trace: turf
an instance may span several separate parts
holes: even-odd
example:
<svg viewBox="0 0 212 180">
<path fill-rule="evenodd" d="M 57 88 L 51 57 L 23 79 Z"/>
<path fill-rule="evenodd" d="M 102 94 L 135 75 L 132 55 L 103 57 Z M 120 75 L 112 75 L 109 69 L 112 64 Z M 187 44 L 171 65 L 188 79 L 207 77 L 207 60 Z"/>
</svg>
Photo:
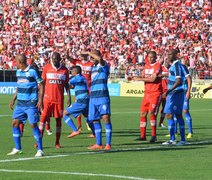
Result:
<svg viewBox="0 0 212 180">
<path fill-rule="evenodd" d="M 33 148 L 34 140 L 31 129 L 27 123 L 22 141 L 23 154 L 10 157 L 6 155 L 14 146 L 12 135 L 11 122 L 12 111 L 7 107 L 12 97 L 11 95 L 0 95 L 0 96 L 0 152 L 0 179 L 45 179 L 82 179 L 161 179 L 171 179 L 175 180 L 182 179 L 211 179 L 212 155 L 211 157 L 212 147 L 212 125 L 211 121 L 212 113 L 212 104 L 210 99 L 191 99 L 191 113 L 193 118 L 194 138 L 188 141 L 188 145 L 181 147 L 165 147 L 160 144 L 168 139 L 164 136 L 168 133 L 167 129 L 158 128 L 158 140 L 156 144 L 149 143 L 151 129 L 148 122 L 147 137 L 147 142 L 139 142 L 134 140 L 139 136 L 139 111 L 141 98 L 127 97 L 111 97 L 113 130 L 112 149 L 110 152 L 96 151 L 95 152 L 87 150 L 87 147 L 95 143 L 95 139 L 88 138 L 89 132 L 86 128 L 85 122 L 83 118 L 83 129 L 82 134 L 71 139 L 65 137 L 70 133 L 70 129 L 63 122 L 61 141 L 62 149 L 55 149 L 54 145 L 55 137 L 55 121 L 51 118 L 51 125 L 53 132 L 52 137 L 45 134 L 43 139 L 45 155 L 44 158 L 33 158 L 37 150 Z M 105 137 L 103 131 L 103 142 L 105 142 Z M 16 170 L 22 170 L 19 172 Z"/>
</svg>

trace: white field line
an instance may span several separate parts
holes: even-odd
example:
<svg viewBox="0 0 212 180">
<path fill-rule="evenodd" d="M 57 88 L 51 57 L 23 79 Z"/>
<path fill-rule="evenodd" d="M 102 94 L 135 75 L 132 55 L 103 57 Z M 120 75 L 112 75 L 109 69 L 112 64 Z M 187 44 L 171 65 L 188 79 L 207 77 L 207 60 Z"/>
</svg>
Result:
<svg viewBox="0 0 212 180">
<path fill-rule="evenodd" d="M 109 151 L 102 151 L 104 150 L 99 151 L 95 151 L 79 152 L 75 152 L 67 154 L 65 154 L 61 155 L 61 154 L 51 156 L 36 157 L 23 158 L 11 159 L 0 160 L 0 163 L 15 162 L 22 161 L 37 160 L 44 159 L 48 159 L 64 157 L 79 155 L 83 155 L 100 154 L 114 152 L 118 152 L 135 151 L 149 150 L 156 149 L 160 149 L 166 147 L 168 147 L 164 145 L 159 145 L 161 146 L 152 146 L 140 148 L 129 148 L 117 149 L 113 149 Z M 196 142 L 187 142 L 186 146 L 193 145 L 209 144 L 211 143 L 212 145 L 212 141 L 200 141 Z M 179 147 L 177 146 L 167 146 L 170 147 Z M 181 145 L 180 147 L 182 147 Z"/>
<path fill-rule="evenodd" d="M 135 114 L 139 113 L 139 109 L 138 111 L 134 111 L 122 112 L 112 112 L 112 114 L 133 114 L 131 113 Z M 211 111 L 212 109 L 191 109 L 190 111 L 194 112 L 205 111 Z M 12 117 L 12 115 L 0 115 L 0 117 Z"/>
<path fill-rule="evenodd" d="M 39 171 L 23 170 L 14 170 L 4 169 L 0 169 L 0 172 L 18 173 L 32 173 L 53 174 L 57 174 L 72 175 L 89 176 L 108 177 L 120 179 L 124 179 L 141 180 L 154 180 L 152 179 L 146 179 L 138 177 L 128 176 L 118 175 L 106 174 L 102 174 L 88 173 L 72 172 L 66 172 L 50 171 Z"/>
</svg>

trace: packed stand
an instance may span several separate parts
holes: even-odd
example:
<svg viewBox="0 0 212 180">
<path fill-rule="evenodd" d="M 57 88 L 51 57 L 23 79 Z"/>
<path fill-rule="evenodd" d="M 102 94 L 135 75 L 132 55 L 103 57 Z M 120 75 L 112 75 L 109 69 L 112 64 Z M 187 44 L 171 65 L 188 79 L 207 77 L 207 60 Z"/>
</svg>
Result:
<svg viewBox="0 0 212 180">
<path fill-rule="evenodd" d="M 49 53 L 56 51 L 61 53 L 68 68 L 72 65 L 65 57 L 67 49 L 72 58 L 77 58 L 81 50 L 86 49 L 88 50 L 93 48 L 100 49 L 106 60 L 110 63 L 112 72 L 117 77 L 123 77 L 123 69 L 127 70 L 127 74 L 134 66 L 138 66 L 141 70 L 146 58 L 146 52 L 153 50 L 157 52 L 158 56 L 158 60 L 163 61 L 166 51 L 171 48 L 179 48 L 181 59 L 186 60 L 193 78 L 208 79 L 212 78 L 211 44 L 212 40 L 211 31 L 211 0 L 205 0 L 116 0 L 112 1 L 100 0 L 69 0 L 71 1 L 63 0 L 36 1 L 30 0 L 17 0 L 9 1 L 1 0 L 0 17 L 0 69 L 16 69 L 16 63 L 14 58 L 17 53 L 25 52 L 30 60 L 30 63 L 35 62 L 41 70 L 49 60 Z"/>
</svg>

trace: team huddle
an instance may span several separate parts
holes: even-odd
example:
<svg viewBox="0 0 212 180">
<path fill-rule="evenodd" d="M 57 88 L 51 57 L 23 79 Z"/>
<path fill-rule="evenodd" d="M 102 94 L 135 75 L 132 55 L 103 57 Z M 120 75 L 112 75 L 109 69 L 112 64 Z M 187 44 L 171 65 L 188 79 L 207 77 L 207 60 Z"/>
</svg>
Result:
<svg viewBox="0 0 212 180">
<path fill-rule="evenodd" d="M 38 149 L 34 157 L 40 157 L 44 155 L 42 142 L 42 138 L 46 123 L 53 116 L 56 120 L 56 136 L 55 147 L 60 148 L 61 125 L 62 118 L 67 125 L 74 131 L 67 137 L 73 137 L 80 134 L 80 129 L 76 127 L 71 117 L 78 118 L 82 113 L 87 119 L 87 123 L 92 131 L 97 143 L 87 148 L 91 150 L 100 149 L 109 150 L 111 149 L 112 127 L 110 116 L 110 98 L 107 84 L 109 73 L 109 66 L 106 61 L 103 60 L 100 51 L 94 50 L 90 52 L 86 51 L 81 51 L 81 56 L 85 57 L 90 56 L 90 67 L 85 65 L 86 69 L 82 67 L 83 60 L 80 62 L 71 62 L 76 64 L 71 69 L 71 77 L 70 79 L 68 69 L 61 64 L 61 58 L 59 53 L 55 52 L 52 54 L 51 63 L 45 66 L 41 77 L 35 67 L 28 65 L 26 56 L 23 53 L 16 56 L 17 65 L 18 69 L 16 74 L 17 78 L 17 89 L 13 99 L 9 105 L 12 110 L 16 100 L 17 100 L 16 106 L 13 113 L 12 122 L 13 138 L 15 143 L 15 147 L 8 155 L 22 154 L 20 124 L 25 124 L 26 120 L 28 119 L 36 141 L 34 146 Z M 102 129 L 100 119 L 104 120 L 106 136 L 106 144 L 103 148 L 102 139 Z M 75 93 L 75 102 L 71 104 L 70 88 L 74 89 Z M 64 89 L 66 89 L 68 100 L 66 109 L 64 109 Z M 89 74 L 88 79 L 81 73 Z M 41 120 L 39 117 L 39 113 L 41 113 Z M 39 119 L 40 121 L 38 126 Z"/>
<path fill-rule="evenodd" d="M 38 149 L 34 157 L 40 157 L 44 155 L 42 140 L 45 127 L 51 117 L 56 118 L 56 133 L 55 148 L 61 148 L 60 142 L 62 119 L 70 127 L 72 131 L 68 137 L 71 138 L 80 134 L 81 123 L 76 127 L 72 118 L 79 118 L 82 114 L 86 119 L 87 124 L 92 131 L 92 137 L 96 137 L 96 143 L 88 148 L 90 150 L 111 150 L 112 130 L 110 100 L 108 88 L 109 66 L 107 62 L 103 59 L 99 50 L 94 50 L 90 51 L 82 51 L 78 61 L 67 56 L 73 64 L 70 79 L 68 69 L 62 65 L 60 54 L 56 52 L 53 52 L 50 63 L 45 66 L 41 76 L 34 66 L 27 64 L 27 57 L 23 54 L 16 55 L 17 69 L 17 89 L 12 101 L 9 105 L 12 110 L 16 100 L 17 100 L 16 106 L 13 113 L 12 130 L 15 147 L 8 155 L 22 154 L 21 139 L 22 132 L 20 126 L 24 124 L 28 118 L 36 142 L 34 146 Z M 147 117 L 149 112 L 149 114 L 152 131 L 150 143 L 155 143 L 157 140 L 157 134 L 156 130 L 159 105 L 162 104 L 161 116 L 159 126 L 164 126 L 163 121 L 166 115 L 168 120 L 169 140 L 161 144 L 166 145 L 186 145 L 185 129 L 185 125 L 182 112 L 184 112 L 189 131 L 187 137 L 191 139 L 193 134 L 192 125 L 192 119 L 189 110 L 189 102 L 192 83 L 191 77 L 187 68 L 178 58 L 178 50 L 172 49 L 167 52 L 167 57 L 163 64 L 157 60 L 157 55 L 155 51 L 148 51 L 148 61 L 147 61 L 140 77 L 130 77 L 128 78 L 137 81 L 144 81 L 145 85 L 145 93 L 141 104 L 140 113 L 140 137 L 136 140 L 147 141 L 146 135 Z M 102 133 L 101 118 L 104 122 L 106 137 L 106 142 L 104 147 L 102 141 Z M 176 142 L 175 136 L 178 124 L 181 138 L 180 142 Z M 64 89 L 66 90 L 68 98 L 67 107 L 68 108 L 64 109 Z M 74 89 L 75 95 L 75 101 L 71 104 L 71 98 L 70 89 Z M 209 87 L 202 91 L 205 93 L 212 88 Z M 88 57 L 90 57 L 90 61 L 87 61 Z M 39 117 L 41 112 L 41 119 Z"/>
</svg>

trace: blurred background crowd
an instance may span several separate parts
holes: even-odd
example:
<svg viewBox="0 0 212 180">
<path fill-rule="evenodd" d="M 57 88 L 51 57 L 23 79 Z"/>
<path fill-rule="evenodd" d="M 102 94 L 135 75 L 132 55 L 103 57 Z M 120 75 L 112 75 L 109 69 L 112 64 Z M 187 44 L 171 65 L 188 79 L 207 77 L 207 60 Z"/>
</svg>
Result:
<svg viewBox="0 0 212 180">
<path fill-rule="evenodd" d="M 146 55 L 149 50 L 153 50 L 157 52 L 159 61 L 163 62 L 168 49 L 175 48 L 179 49 L 180 55 L 180 59 L 186 62 L 193 78 L 198 79 L 212 79 L 212 70 L 211 49 L 212 39 L 211 0 L 115 0 L 111 1 L 105 0 L 22 0 L 0 0 L 0 69 L 16 69 L 15 54 L 24 52 L 28 57 L 30 63 L 35 62 L 41 70 L 45 64 L 49 62 L 50 54 L 55 51 L 59 51 L 64 59 L 65 65 L 70 69 L 71 63 L 66 57 L 66 51 L 73 58 L 77 58 L 81 50 L 99 49 L 103 55 L 104 59 L 110 63 L 111 67 L 111 74 L 117 77 L 124 77 L 125 74 L 130 74 L 134 76 L 140 75 L 141 71 L 146 59 Z"/>
</svg>

